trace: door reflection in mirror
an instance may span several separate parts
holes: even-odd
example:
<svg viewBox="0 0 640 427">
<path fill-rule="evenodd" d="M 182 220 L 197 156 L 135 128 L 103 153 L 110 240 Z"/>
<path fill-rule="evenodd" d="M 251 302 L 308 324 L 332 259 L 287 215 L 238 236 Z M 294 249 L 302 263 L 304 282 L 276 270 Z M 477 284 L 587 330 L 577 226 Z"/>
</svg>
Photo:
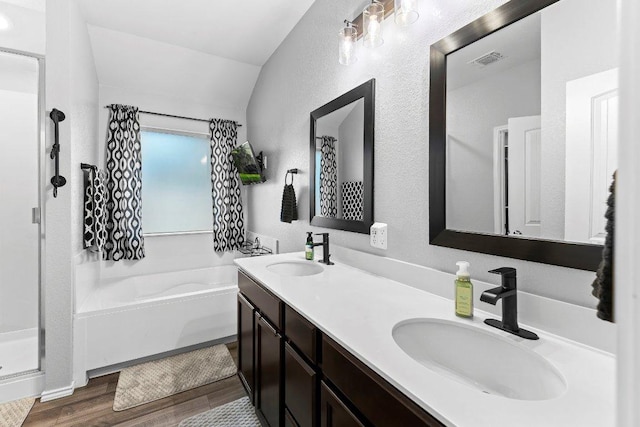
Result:
<svg viewBox="0 0 640 427">
<path fill-rule="evenodd" d="M 616 0 L 561 0 L 446 56 L 446 229 L 596 244 L 603 243 L 607 191 L 616 168 L 618 99 L 617 88 L 617 56 L 611 46 L 616 46 Z M 566 26 L 569 21 L 581 21 L 579 26 Z"/>
</svg>

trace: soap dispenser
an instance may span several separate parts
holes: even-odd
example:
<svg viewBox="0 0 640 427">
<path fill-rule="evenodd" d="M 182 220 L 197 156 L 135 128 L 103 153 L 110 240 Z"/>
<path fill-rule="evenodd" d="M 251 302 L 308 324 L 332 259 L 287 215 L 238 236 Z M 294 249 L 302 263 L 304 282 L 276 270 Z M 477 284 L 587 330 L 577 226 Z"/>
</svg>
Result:
<svg viewBox="0 0 640 427">
<path fill-rule="evenodd" d="M 310 232 L 307 232 L 308 235 L 306 240 L 305 249 L 305 256 L 306 260 L 314 260 L 314 244 L 312 234 L 314 233 Z"/>
<path fill-rule="evenodd" d="M 470 275 L 468 271 L 470 264 L 465 261 L 460 261 L 455 264 L 458 266 L 458 270 L 456 274 L 455 287 L 455 314 L 460 317 L 471 318 L 473 317 L 473 286 L 470 280 Z"/>
</svg>

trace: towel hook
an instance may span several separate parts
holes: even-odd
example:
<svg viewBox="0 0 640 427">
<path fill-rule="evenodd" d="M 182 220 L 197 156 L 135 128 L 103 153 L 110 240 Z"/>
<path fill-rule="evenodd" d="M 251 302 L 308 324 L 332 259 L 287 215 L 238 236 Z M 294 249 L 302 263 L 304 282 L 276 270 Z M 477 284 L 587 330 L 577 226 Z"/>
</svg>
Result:
<svg viewBox="0 0 640 427">
<path fill-rule="evenodd" d="M 285 177 L 285 185 L 292 185 L 294 176 L 293 175 L 298 173 L 298 169 L 296 168 L 291 169 L 287 170 Z M 291 175 L 291 184 L 287 184 L 287 180 L 290 173 Z"/>
</svg>

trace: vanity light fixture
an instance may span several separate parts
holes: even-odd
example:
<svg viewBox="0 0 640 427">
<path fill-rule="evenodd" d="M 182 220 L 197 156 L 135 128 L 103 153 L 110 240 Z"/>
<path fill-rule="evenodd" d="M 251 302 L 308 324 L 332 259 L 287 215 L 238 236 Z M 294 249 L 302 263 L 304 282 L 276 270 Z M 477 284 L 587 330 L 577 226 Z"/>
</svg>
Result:
<svg viewBox="0 0 640 427">
<path fill-rule="evenodd" d="M 407 26 L 412 24 L 418 20 L 419 14 L 417 10 L 417 0 L 394 0 L 395 18 L 395 23 L 400 26 Z"/>
<path fill-rule="evenodd" d="M 351 21 L 346 20 L 343 22 L 347 25 L 339 32 L 339 63 L 343 65 L 349 65 L 357 61 L 357 54 L 356 49 L 358 34 L 357 29 Z"/>
<path fill-rule="evenodd" d="M 384 5 L 380 2 L 376 0 L 372 0 L 371 4 L 367 5 L 364 9 L 362 13 L 363 37 L 363 43 L 366 48 L 374 48 L 382 45 L 384 41 L 382 35 L 382 23 L 384 19 Z"/>
</svg>

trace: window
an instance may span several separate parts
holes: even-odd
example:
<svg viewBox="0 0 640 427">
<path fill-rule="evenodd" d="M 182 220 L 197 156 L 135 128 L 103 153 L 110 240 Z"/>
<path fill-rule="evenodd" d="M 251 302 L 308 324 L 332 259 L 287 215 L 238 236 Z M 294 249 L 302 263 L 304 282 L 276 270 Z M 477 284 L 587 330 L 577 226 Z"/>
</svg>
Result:
<svg viewBox="0 0 640 427">
<path fill-rule="evenodd" d="M 200 134 L 172 133 L 147 129 L 141 131 L 142 153 L 142 201 L 143 229 L 145 234 L 207 231 L 211 231 L 213 222 L 210 169 L 210 147 L 208 137 Z"/>
</svg>

